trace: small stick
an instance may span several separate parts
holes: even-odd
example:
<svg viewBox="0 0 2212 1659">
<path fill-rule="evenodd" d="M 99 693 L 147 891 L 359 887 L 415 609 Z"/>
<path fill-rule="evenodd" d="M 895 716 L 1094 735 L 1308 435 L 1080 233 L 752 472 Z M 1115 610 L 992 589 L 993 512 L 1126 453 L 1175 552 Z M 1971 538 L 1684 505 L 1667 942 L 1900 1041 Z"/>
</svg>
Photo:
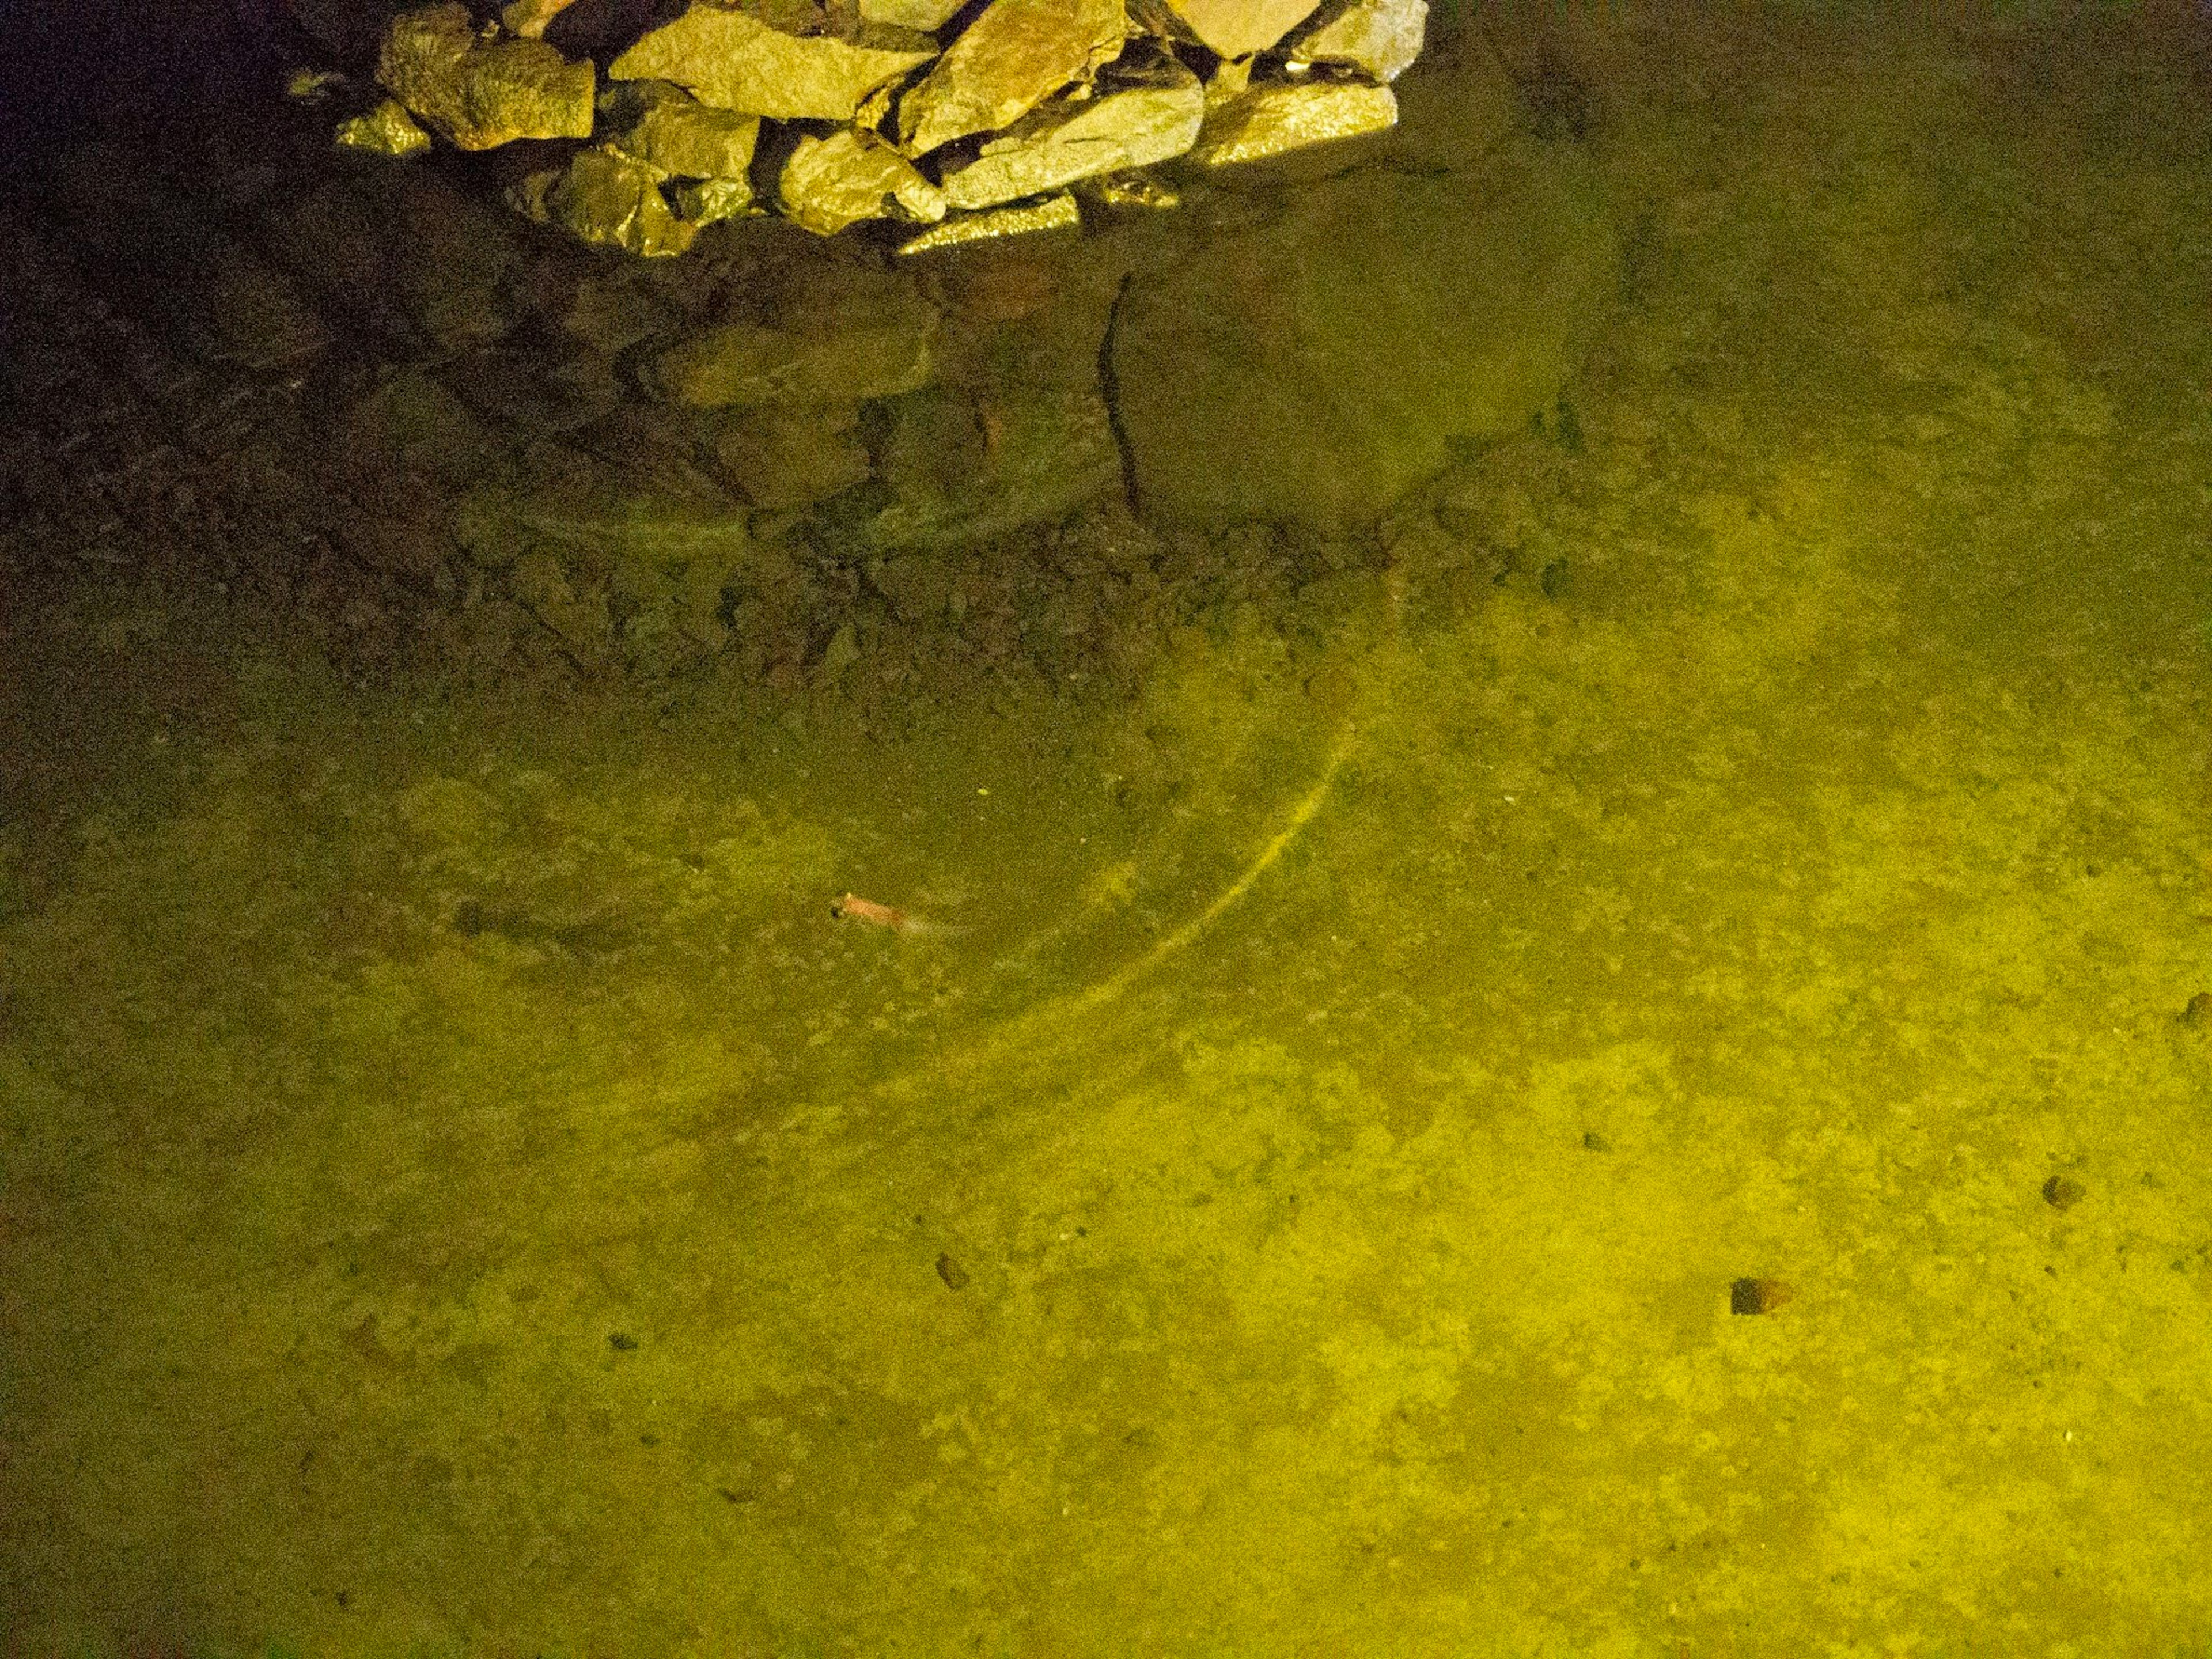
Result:
<svg viewBox="0 0 2212 1659">
<path fill-rule="evenodd" d="M 905 913 L 895 908 L 861 898 L 848 891 L 830 904 L 830 913 L 834 920 L 853 920 L 897 932 L 908 932 L 912 925 Z"/>
</svg>

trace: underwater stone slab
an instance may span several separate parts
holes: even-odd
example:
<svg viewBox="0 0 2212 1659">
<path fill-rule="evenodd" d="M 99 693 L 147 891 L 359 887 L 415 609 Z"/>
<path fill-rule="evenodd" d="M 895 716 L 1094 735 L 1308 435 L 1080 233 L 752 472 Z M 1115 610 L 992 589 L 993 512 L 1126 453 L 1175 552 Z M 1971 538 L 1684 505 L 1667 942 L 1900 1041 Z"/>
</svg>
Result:
<svg viewBox="0 0 2212 1659">
<path fill-rule="evenodd" d="M 380 53 L 377 80 L 412 112 L 465 150 L 482 150 L 523 138 L 586 137 L 592 132 L 594 75 L 589 61 L 570 63 L 555 48 L 539 40 L 481 40 L 467 7 L 453 1 L 398 14 L 388 25 Z"/>
<path fill-rule="evenodd" d="M 1224 58 L 1241 58 L 1274 46 L 1316 9 L 1316 0 L 1140 0 L 1133 9 L 1144 26 L 1158 33 L 1195 40 Z"/>
<path fill-rule="evenodd" d="M 957 209 L 981 208 L 1046 192 L 1095 174 L 1137 167 L 1182 155 L 1195 143 L 1205 112 L 1204 88 L 1194 73 L 1170 58 L 1149 76 L 1150 84 L 1138 84 L 1080 100 L 1055 100 L 1020 118 L 1005 131 L 984 141 L 975 161 L 947 172 L 942 183 L 948 206 Z"/>
<path fill-rule="evenodd" d="M 947 209 L 943 193 L 896 149 L 872 133 L 848 127 L 826 137 L 801 137 L 777 174 L 777 204 L 788 219 L 818 235 L 830 235 L 862 221 L 885 217 L 933 223 L 943 218 Z"/>
<path fill-rule="evenodd" d="M 1299 32 L 1290 43 L 1292 54 L 1304 61 L 1348 67 L 1376 82 L 1391 82 L 1417 59 L 1424 41 L 1427 9 L 1426 0 L 1350 0 L 1350 3 L 1326 9 L 1318 21 Z"/>
<path fill-rule="evenodd" d="M 1121 488 L 1121 458 L 1106 404 L 1095 388 L 1048 390 L 1009 387 L 971 395 L 933 389 L 891 403 L 880 471 L 890 497 L 858 522 L 834 526 L 831 533 L 874 550 L 954 547 L 1060 520 L 1083 505 Z"/>
<path fill-rule="evenodd" d="M 1577 368 L 1619 289 L 1620 247 L 1595 176 L 1573 160 L 1531 143 L 1504 151 L 1476 178 L 1364 174 L 1328 179 L 1305 191 L 1285 221 L 1210 246 L 1203 258 L 1133 279 L 1119 311 L 1111 349 L 1120 420 L 1142 510 L 1194 524 L 1262 518 L 1342 532 L 1370 522 L 1406 489 L 1448 465 L 1452 441 L 1522 432 Z"/>
<path fill-rule="evenodd" d="M 646 34 L 611 64 L 609 76 L 618 80 L 660 79 L 682 86 L 706 103 L 744 113 L 782 119 L 852 120 L 862 100 L 882 85 L 935 58 L 938 48 L 927 37 L 895 30 L 862 30 L 857 38 L 788 33 L 754 8 L 728 9 L 701 0 L 682 16 Z"/>
<path fill-rule="evenodd" d="M 1255 161 L 1315 144 L 1388 130 L 1396 120 L 1396 101 L 1389 88 L 1363 83 L 1305 80 L 1257 85 L 1212 106 L 1190 158 L 1201 165 L 1218 166 Z"/>
<path fill-rule="evenodd" d="M 755 506 L 773 508 L 808 507 L 868 478 L 872 469 L 869 453 L 859 436 L 858 404 L 802 406 L 764 406 L 732 415 L 714 441 L 714 454 Z"/>
<path fill-rule="evenodd" d="M 921 155 L 957 137 L 1003 128 L 1047 98 L 1115 58 L 1128 33 L 1123 0 L 991 0 L 899 104 L 901 143 L 911 155 Z"/>
<path fill-rule="evenodd" d="M 913 391 L 927 385 L 934 374 L 933 341 L 939 316 L 908 283 L 883 272 L 855 269 L 843 274 L 842 289 L 812 310 L 799 310 L 769 322 L 723 325 L 702 331 L 660 352 L 642 376 L 649 389 L 665 401 L 698 408 L 860 401 Z"/>
</svg>

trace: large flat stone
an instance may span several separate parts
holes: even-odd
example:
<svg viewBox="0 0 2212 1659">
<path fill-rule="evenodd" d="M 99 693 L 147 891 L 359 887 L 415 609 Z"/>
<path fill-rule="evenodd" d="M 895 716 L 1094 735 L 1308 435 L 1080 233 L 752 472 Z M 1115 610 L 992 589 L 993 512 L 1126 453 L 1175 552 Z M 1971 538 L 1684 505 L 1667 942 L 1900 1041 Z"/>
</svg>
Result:
<svg viewBox="0 0 2212 1659">
<path fill-rule="evenodd" d="M 903 96 L 899 109 L 901 142 L 911 155 L 920 155 L 957 137 L 1003 128 L 1048 97 L 1112 59 L 1121 52 L 1127 27 L 1123 0 L 990 0 L 919 83 Z"/>
<path fill-rule="evenodd" d="M 815 272 L 803 294 L 759 321 L 736 322 L 702 329 L 659 354 L 642 376 L 650 390 L 668 402 L 696 408 L 852 403 L 914 391 L 929 384 L 934 374 L 933 345 L 939 315 L 906 279 L 856 266 L 824 266 Z"/>
<path fill-rule="evenodd" d="M 1509 146 L 1474 178 L 1359 173 L 1315 185 L 1285 222 L 1202 248 L 1178 266 L 1134 278 L 1119 313 L 1111 351 L 1117 410 L 1143 511 L 1200 524 L 1259 518 L 1344 531 L 1373 520 L 1407 488 L 1446 466 L 1453 441 L 1496 438 L 1524 429 L 1579 365 L 1617 290 L 1620 254 L 1595 179 L 1571 155 L 1530 143 Z"/>
<path fill-rule="evenodd" d="M 656 79 L 679 84 L 707 104 L 744 113 L 783 119 L 852 120 L 862 100 L 883 84 L 933 58 L 936 46 L 926 38 L 893 30 L 871 31 L 850 40 L 830 33 L 792 33 L 755 9 L 702 3 L 644 36 L 612 62 L 608 73 L 616 80 Z"/>
</svg>

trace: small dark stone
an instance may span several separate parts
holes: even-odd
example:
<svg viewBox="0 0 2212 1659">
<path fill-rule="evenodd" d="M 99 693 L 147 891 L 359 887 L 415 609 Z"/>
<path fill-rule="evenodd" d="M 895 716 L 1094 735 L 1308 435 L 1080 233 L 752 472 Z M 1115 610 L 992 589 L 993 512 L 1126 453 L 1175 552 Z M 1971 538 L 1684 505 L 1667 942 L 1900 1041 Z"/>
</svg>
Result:
<svg viewBox="0 0 2212 1659">
<path fill-rule="evenodd" d="M 1745 1316 L 1762 1315 L 1771 1312 L 1793 1298 L 1794 1291 L 1787 1284 L 1775 1279 L 1741 1278 L 1732 1282 L 1730 1302 L 1732 1314 Z"/>
<path fill-rule="evenodd" d="M 1607 1139 L 1596 1132 L 1590 1131 L 1585 1133 L 1582 1139 L 1582 1145 L 1587 1150 L 1601 1152 L 1612 1151 L 1612 1145 Z"/>
<path fill-rule="evenodd" d="M 969 1277 L 966 1271 L 947 1254 L 940 1254 L 936 1262 L 936 1270 L 941 1280 L 951 1289 L 957 1291 L 964 1288 L 969 1283 Z"/>
<path fill-rule="evenodd" d="M 637 1340 L 625 1333 L 617 1332 L 611 1334 L 608 1339 L 611 1348 L 617 1352 L 625 1352 L 635 1351 L 639 1346 Z"/>
<path fill-rule="evenodd" d="M 2086 1195 L 2086 1188 L 2081 1184 L 2065 1176 L 2053 1176 L 2041 1187 L 2042 1194 L 2046 1202 L 2055 1208 L 2063 1211 L 2069 1208 Z"/>
<path fill-rule="evenodd" d="M 2183 1024 L 2195 1030 L 2212 1030 L 2212 991 L 2201 991 L 2191 998 L 2179 1018 Z"/>
</svg>

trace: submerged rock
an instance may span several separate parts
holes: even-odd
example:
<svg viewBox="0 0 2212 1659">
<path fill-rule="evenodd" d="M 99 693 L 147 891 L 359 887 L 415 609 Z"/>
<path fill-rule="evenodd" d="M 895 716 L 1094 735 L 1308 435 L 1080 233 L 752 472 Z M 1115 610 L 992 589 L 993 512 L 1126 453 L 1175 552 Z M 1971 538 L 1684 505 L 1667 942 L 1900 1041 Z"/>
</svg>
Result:
<svg viewBox="0 0 2212 1659">
<path fill-rule="evenodd" d="M 1212 246 L 1176 268 L 1132 280 L 1110 346 L 1118 415 L 1145 510 L 1192 522 L 1260 518 L 1342 531 L 1365 523 L 1407 488 L 1447 465 L 1451 441 L 1516 433 L 1556 398 L 1607 308 L 1619 283 L 1619 246 L 1595 180 L 1557 152 L 1532 146 L 1511 149 L 1477 178 L 1357 175 L 1313 185 L 1283 222 Z"/>
<path fill-rule="evenodd" d="M 754 506 L 775 508 L 808 507 L 866 479 L 872 473 L 871 456 L 859 435 L 859 404 L 841 404 L 800 406 L 765 406 L 733 414 L 714 440 L 715 456 Z"/>
<path fill-rule="evenodd" d="M 657 355 L 643 374 L 648 387 L 667 402 L 698 408 L 855 402 L 913 391 L 930 383 L 934 373 L 933 346 L 939 314 L 907 281 L 866 267 L 817 273 L 796 301 L 761 319 L 704 328 Z"/>
<path fill-rule="evenodd" d="M 379 58 L 378 81 L 411 112 L 464 149 L 481 151 L 520 138 L 587 137 L 592 130 L 594 74 L 589 61 L 572 62 L 542 40 L 483 39 L 465 5 L 451 1 L 400 13 L 387 26 Z"/>
<path fill-rule="evenodd" d="M 890 404 L 879 472 L 887 500 L 839 530 L 862 546 L 878 550 L 954 546 L 992 538 L 1029 525 L 1060 520 L 1085 503 L 1121 488 L 1121 462 L 1107 407 L 1095 390 L 1049 392 L 1009 387 L 986 396 L 933 388 Z"/>
<path fill-rule="evenodd" d="M 864 28 L 851 39 L 828 33 L 800 33 L 781 26 L 785 17 L 751 0 L 730 8 L 699 0 L 683 16 L 649 32 L 613 61 L 608 74 L 616 80 L 659 79 L 681 85 L 705 103 L 744 113 L 786 119 L 851 120 L 871 92 L 936 57 L 937 48 L 928 38 L 898 30 Z M 820 21 L 814 6 L 798 9 Z"/>
<path fill-rule="evenodd" d="M 1123 0 L 990 0 L 921 80 L 899 102 L 900 142 L 910 155 L 921 155 L 953 139 L 1002 128 L 1050 96 L 1109 62 L 1121 51 L 1127 28 Z"/>
</svg>

